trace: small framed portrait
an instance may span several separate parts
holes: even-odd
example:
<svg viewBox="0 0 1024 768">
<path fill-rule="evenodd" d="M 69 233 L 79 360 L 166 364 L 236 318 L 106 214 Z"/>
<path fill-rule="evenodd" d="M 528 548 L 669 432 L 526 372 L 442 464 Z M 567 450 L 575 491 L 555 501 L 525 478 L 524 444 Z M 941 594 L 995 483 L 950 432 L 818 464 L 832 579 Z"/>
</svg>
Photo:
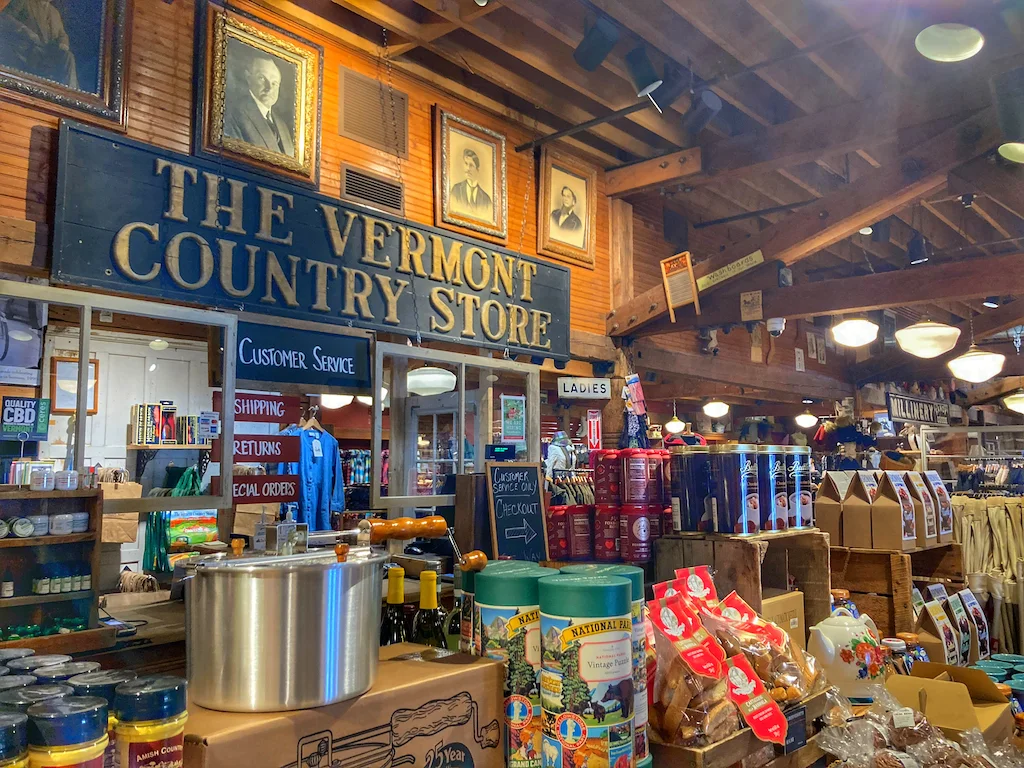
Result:
<svg viewBox="0 0 1024 768">
<path fill-rule="evenodd" d="M 435 223 L 473 235 L 481 235 L 504 242 L 507 238 L 506 136 L 440 109 L 435 108 Z"/>
<path fill-rule="evenodd" d="M 128 0 L 0 0 L 0 87 L 13 92 L 29 102 L 51 108 L 56 105 L 60 114 L 89 119 L 94 117 L 121 130 L 125 127 L 126 114 L 124 98 L 129 16 Z"/>
<path fill-rule="evenodd" d="M 538 253 L 594 269 L 595 264 L 596 238 L 597 170 L 594 166 L 546 146 L 542 149 L 538 221 Z"/>
<path fill-rule="evenodd" d="M 197 153 L 225 157 L 255 166 L 262 170 L 285 175 L 301 183 L 315 186 L 318 176 L 323 48 L 231 6 L 219 7 L 207 3 L 205 24 L 201 40 L 206 58 L 200 100 L 197 106 Z"/>
<path fill-rule="evenodd" d="M 50 368 L 50 391 L 51 413 L 71 415 L 76 412 L 77 401 L 79 362 L 78 358 L 64 357 L 52 357 Z M 99 360 L 89 360 L 87 414 L 92 415 L 98 414 L 99 372 Z"/>
</svg>

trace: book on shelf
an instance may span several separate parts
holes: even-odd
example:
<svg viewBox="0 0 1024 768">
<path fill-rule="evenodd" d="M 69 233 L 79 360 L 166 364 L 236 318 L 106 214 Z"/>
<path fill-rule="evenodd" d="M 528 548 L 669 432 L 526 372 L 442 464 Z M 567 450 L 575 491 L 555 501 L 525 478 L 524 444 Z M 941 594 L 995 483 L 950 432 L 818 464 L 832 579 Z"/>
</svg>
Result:
<svg viewBox="0 0 1024 768">
<path fill-rule="evenodd" d="M 34 469 L 43 468 L 55 469 L 55 463 L 52 461 L 44 461 L 32 459 L 16 459 L 12 462 L 7 475 L 7 483 L 13 485 L 29 485 L 31 480 L 31 473 Z"/>
</svg>

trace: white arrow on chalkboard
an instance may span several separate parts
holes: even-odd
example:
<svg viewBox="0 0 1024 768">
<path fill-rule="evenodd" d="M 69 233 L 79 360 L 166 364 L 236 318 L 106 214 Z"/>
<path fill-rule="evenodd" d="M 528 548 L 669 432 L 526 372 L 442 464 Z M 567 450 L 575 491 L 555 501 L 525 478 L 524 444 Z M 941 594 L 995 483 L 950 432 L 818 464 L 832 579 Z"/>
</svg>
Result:
<svg viewBox="0 0 1024 768">
<path fill-rule="evenodd" d="M 522 527 L 516 528 L 510 528 L 506 529 L 506 538 L 511 539 L 516 539 L 520 538 L 525 539 L 525 543 L 528 544 L 536 537 L 536 533 L 525 519 Z"/>
</svg>

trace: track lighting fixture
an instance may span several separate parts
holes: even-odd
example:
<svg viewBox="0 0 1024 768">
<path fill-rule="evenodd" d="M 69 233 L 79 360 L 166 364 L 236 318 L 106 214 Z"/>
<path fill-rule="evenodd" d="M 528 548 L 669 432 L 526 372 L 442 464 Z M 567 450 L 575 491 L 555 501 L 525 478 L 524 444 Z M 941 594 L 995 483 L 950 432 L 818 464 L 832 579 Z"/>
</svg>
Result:
<svg viewBox="0 0 1024 768">
<path fill-rule="evenodd" d="M 682 120 L 683 128 L 692 144 L 697 137 L 711 122 L 721 110 L 723 105 L 719 96 L 713 92 L 705 89 L 694 94 L 688 111 L 684 114 Z"/>
<path fill-rule="evenodd" d="M 991 84 L 1003 141 L 998 148 L 999 155 L 1008 161 L 1024 164 L 1024 66 L 1003 73 L 994 78 Z"/>
<path fill-rule="evenodd" d="M 909 266 L 919 265 L 930 260 L 931 248 L 927 240 L 915 229 L 907 246 L 907 255 Z"/>
<path fill-rule="evenodd" d="M 621 30 L 614 22 L 603 16 L 597 16 L 592 25 L 586 30 L 583 38 L 574 51 L 573 57 L 579 66 L 586 71 L 595 71 L 610 53 L 618 42 L 621 36 Z"/>
<path fill-rule="evenodd" d="M 663 79 L 659 77 L 652 64 L 646 50 L 643 46 L 638 46 L 626 55 L 626 64 L 638 98 L 644 98 L 649 96 L 662 85 Z"/>
</svg>

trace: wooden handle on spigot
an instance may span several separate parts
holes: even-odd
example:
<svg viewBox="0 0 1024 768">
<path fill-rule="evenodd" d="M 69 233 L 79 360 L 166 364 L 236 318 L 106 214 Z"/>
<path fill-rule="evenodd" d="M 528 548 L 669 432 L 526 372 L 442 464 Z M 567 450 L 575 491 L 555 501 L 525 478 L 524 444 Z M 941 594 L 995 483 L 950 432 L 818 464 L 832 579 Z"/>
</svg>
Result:
<svg viewBox="0 0 1024 768">
<path fill-rule="evenodd" d="M 462 560 L 459 565 L 460 569 L 464 572 L 481 572 L 487 564 L 488 560 L 487 556 L 481 550 L 475 550 L 469 552 L 464 555 Z"/>
<path fill-rule="evenodd" d="M 349 545 L 345 543 L 337 543 L 334 549 L 338 563 L 343 563 L 347 561 L 347 555 L 350 549 Z"/>
<path fill-rule="evenodd" d="M 240 538 L 235 538 L 231 540 L 230 545 L 235 557 L 241 556 L 245 545 L 244 540 Z"/>
<path fill-rule="evenodd" d="M 407 540 L 415 538 L 439 538 L 447 535 L 447 523 L 444 517 L 435 515 L 429 517 L 418 519 L 408 517 L 389 520 L 375 519 L 359 521 L 360 539 L 367 535 L 369 544 L 379 544 L 387 540 Z"/>
</svg>

